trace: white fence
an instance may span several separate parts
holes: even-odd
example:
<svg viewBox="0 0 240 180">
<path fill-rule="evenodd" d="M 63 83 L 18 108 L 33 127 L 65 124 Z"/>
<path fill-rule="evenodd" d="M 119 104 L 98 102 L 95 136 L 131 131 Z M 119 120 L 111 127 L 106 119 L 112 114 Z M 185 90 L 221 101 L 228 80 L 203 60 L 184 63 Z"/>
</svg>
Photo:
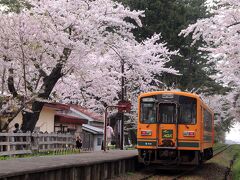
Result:
<svg viewBox="0 0 240 180">
<path fill-rule="evenodd" d="M 73 135 L 67 134 L 47 134 L 27 133 L 0 133 L 0 156 L 7 156 L 16 155 L 27 154 L 31 154 L 35 152 L 47 151 L 51 151 L 67 149 L 73 149 L 75 146 L 75 139 Z"/>
</svg>

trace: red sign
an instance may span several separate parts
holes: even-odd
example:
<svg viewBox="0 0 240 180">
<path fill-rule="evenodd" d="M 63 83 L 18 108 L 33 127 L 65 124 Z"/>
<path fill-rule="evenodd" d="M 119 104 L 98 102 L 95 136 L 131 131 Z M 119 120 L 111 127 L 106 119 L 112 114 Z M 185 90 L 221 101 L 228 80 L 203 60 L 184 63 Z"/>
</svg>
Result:
<svg viewBox="0 0 240 180">
<path fill-rule="evenodd" d="M 142 130 L 141 133 L 142 136 L 151 136 L 152 135 L 152 131 L 150 130 Z"/>
<path fill-rule="evenodd" d="M 131 110 L 131 102 L 127 101 L 120 101 L 118 104 L 118 111 L 121 112 L 130 112 Z"/>
<path fill-rule="evenodd" d="M 195 136 L 195 132 L 193 131 L 184 131 L 184 136 L 191 136 L 191 137 Z"/>
</svg>

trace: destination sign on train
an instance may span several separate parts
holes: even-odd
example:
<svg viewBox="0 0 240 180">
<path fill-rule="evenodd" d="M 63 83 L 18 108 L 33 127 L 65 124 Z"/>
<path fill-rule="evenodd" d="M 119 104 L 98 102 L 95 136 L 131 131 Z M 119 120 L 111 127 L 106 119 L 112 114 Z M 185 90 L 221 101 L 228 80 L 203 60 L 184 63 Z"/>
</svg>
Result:
<svg viewBox="0 0 240 180">
<path fill-rule="evenodd" d="M 174 98 L 174 95 L 172 94 L 162 94 L 162 98 L 166 99 L 170 99 Z"/>
<path fill-rule="evenodd" d="M 155 102 L 155 98 L 151 97 L 146 97 L 148 98 L 142 98 L 142 102 Z"/>
</svg>

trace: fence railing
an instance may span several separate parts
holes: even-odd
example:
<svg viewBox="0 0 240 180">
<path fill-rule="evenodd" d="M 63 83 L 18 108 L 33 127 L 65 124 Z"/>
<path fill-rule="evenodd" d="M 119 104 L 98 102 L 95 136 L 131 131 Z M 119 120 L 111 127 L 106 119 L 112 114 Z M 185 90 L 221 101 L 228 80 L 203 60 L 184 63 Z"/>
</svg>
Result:
<svg viewBox="0 0 240 180">
<path fill-rule="evenodd" d="M 35 152 L 47 151 L 51 151 L 67 149 L 73 149 L 75 146 L 75 139 L 74 135 L 66 134 L 48 134 L 28 133 L 0 133 L 0 156 L 7 156 L 16 155 L 27 154 L 31 154 Z"/>
</svg>

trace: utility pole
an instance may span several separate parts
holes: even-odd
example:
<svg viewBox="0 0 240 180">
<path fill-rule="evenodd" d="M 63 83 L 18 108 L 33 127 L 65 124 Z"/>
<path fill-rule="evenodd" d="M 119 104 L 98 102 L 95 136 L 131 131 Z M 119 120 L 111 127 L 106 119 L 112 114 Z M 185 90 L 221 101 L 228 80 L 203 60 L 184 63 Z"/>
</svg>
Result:
<svg viewBox="0 0 240 180">
<path fill-rule="evenodd" d="M 124 102 L 125 98 L 124 99 L 125 88 L 125 84 L 124 69 L 124 61 L 122 57 L 121 60 L 121 71 L 122 75 L 121 82 L 121 101 Z M 121 112 L 121 125 L 120 140 L 120 149 L 123 150 L 124 146 L 124 112 Z"/>
<path fill-rule="evenodd" d="M 118 112 L 121 112 L 122 115 L 124 111 L 129 112 L 131 111 L 131 103 L 129 102 L 120 102 L 122 103 L 118 102 L 120 103 L 116 105 L 111 105 L 106 107 L 105 110 L 104 126 L 104 138 L 103 149 L 105 152 L 107 148 L 106 139 L 107 141 L 106 131 L 107 127 L 108 115 L 108 108 L 118 108 Z M 123 149 L 123 143 L 120 142 L 122 146 L 119 148 Z M 122 135 L 124 135 L 124 133 L 122 133 L 121 132 L 121 137 L 123 137 Z"/>
<path fill-rule="evenodd" d="M 125 101 L 126 90 L 125 85 L 124 68 L 124 59 L 119 56 L 121 59 L 121 71 L 122 75 L 121 80 L 121 95 L 120 100 L 117 105 L 115 105 L 107 106 L 105 110 L 105 114 L 104 129 L 104 143 L 103 147 L 105 152 L 106 150 L 107 145 L 106 142 L 106 138 L 107 140 L 106 133 L 106 126 L 108 113 L 107 112 L 108 108 L 112 107 L 113 108 L 118 108 L 118 111 L 121 115 L 120 120 L 121 124 L 120 133 L 120 143 L 119 141 L 120 149 L 123 150 L 124 148 L 124 112 L 130 112 L 131 110 L 131 102 L 127 101 Z"/>
</svg>

